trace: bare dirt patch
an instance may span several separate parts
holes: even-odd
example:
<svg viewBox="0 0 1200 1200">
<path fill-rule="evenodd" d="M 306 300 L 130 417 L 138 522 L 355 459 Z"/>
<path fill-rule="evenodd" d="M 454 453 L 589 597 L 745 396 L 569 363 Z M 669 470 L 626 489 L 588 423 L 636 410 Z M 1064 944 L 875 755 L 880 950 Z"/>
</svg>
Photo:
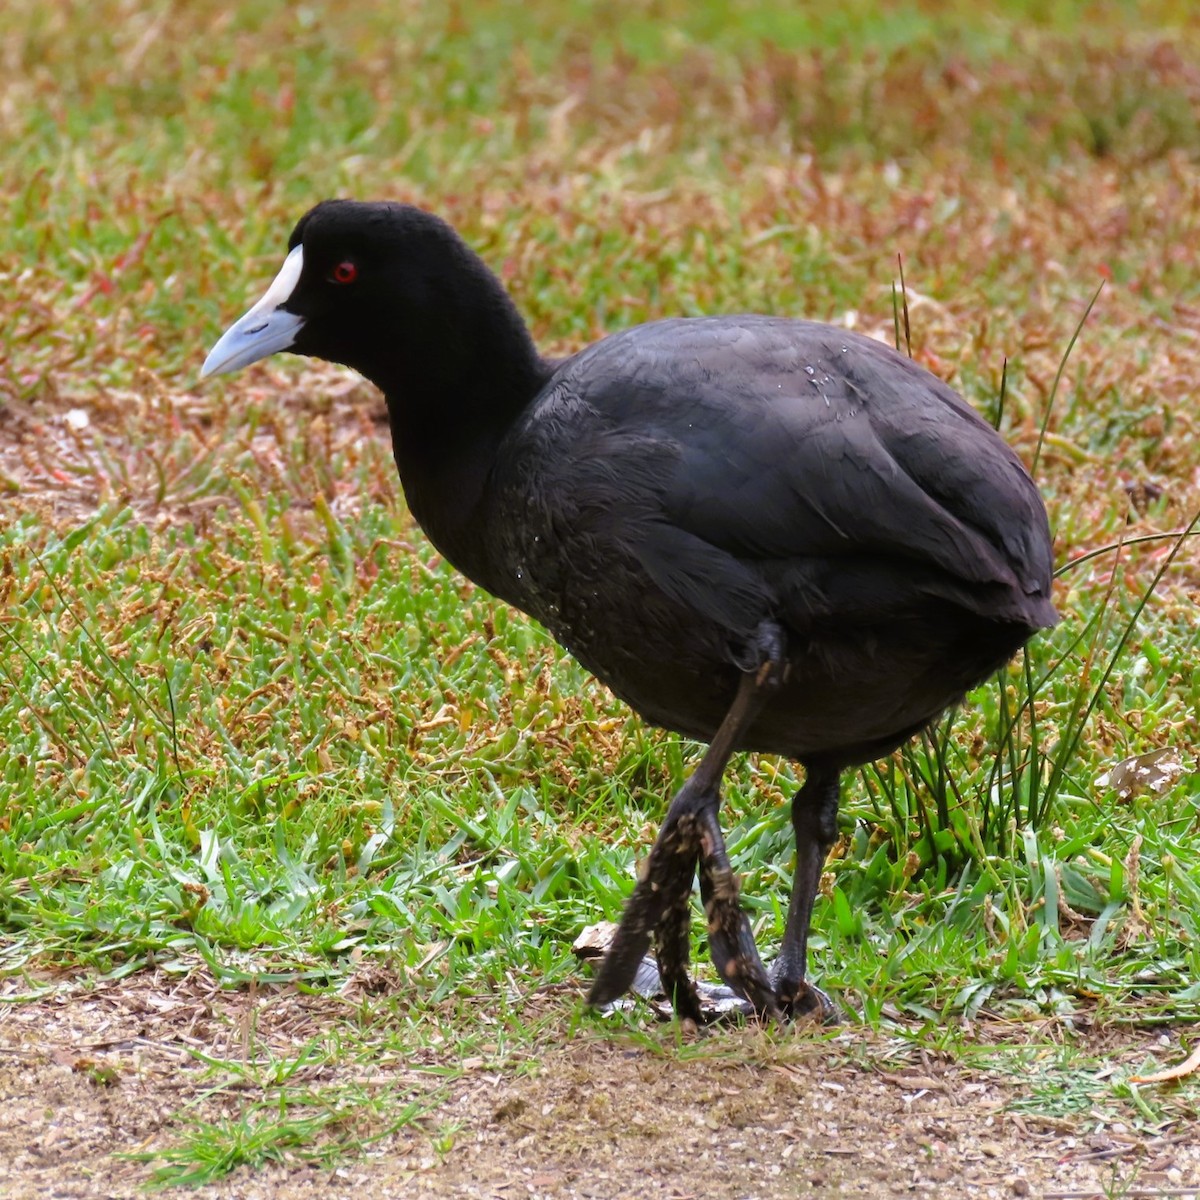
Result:
<svg viewBox="0 0 1200 1200">
<path fill-rule="evenodd" d="M 548 1036 L 534 1056 L 487 1062 L 393 1060 L 322 1062 L 289 1078 L 288 1087 L 356 1081 L 400 1105 L 419 1094 L 427 1115 L 360 1154 L 327 1169 L 288 1160 L 255 1172 L 242 1167 L 217 1185 L 163 1191 L 161 1195 L 286 1200 L 345 1194 L 371 1200 L 423 1194 L 462 1197 L 728 1198 L 740 1200 L 913 1194 L 976 1197 L 1106 1195 L 1136 1179 L 1139 1195 L 1200 1195 L 1200 1140 L 1184 1125 L 1144 1132 L 1090 1115 L 1067 1119 L 1012 1111 L 1028 1090 L 1019 1071 L 971 1067 L 903 1039 L 848 1026 L 829 1039 L 799 1029 L 785 1037 L 755 1029 L 723 1030 L 681 1046 L 672 1026 L 647 1025 L 644 1038 L 586 1027 L 570 1033 L 577 997 L 557 995 L 530 1003 L 555 1007 Z M 198 970 L 183 979 L 150 972 L 118 984 L 72 989 L 0 1009 L 0 1194 L 10 1200 L 50 1197 L 120 1200 L 142 1194 L 152 1166 L 121 1157 L 177 1144 L 190 1119 L 234 1119 L 273 1086 L 206 1065 L 195 1052 L 220 1059 L 291 1054 L 323 1032 L 349 1034 L 347 1004 L 336 998 L 305 996 L 288 989 L 230 992 Z M 1117 1063 L 1144 1058 L 1146 1035 L 1124 1034 L 1091 1047 Z M 448 1087 L 432 1069 L 464 1070 Z"/>
</svg>

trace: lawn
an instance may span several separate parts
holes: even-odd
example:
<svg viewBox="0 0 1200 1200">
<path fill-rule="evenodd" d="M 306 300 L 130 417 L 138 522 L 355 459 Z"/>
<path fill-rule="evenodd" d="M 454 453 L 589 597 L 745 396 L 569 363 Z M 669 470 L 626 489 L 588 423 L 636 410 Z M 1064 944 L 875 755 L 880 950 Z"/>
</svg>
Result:
<svg viewBox="0 0 1200 1200">
<path fill-rule="evenodd" d="M 1185 1158 L 1200 1084 L 1134 1081 L 1187 1055 L 1200 1017 L 1200 539 L 1181 538 L 1200 508 L 1200 20 L 1187 2 L 771 5 L 673 0 L 328 4 L 9 0 L 0 16 L 0 555 L 0 1024 L 0 1186 L 4 1194 L 135 1195 L 143 1184 L 235 1183 L 274 1196 L 345 1185 L 474 1194 L 625 1195 L 638 1162 L 677 1162 L 654 1195 L 888 1194 L 918 1179 L 984 1196 L 1014 1173 L 1052 1191 L 1200 1186 L 1200 1158 Z M 274 276 L 296 217 L 329 195 L 400 198 L 446 215 L 503 277 L 546 353 L 566 353 L 619 328 L 664 315 L 760 311 L 830 320 L 897 343 L 961 391 L 1032 465 L 1052 516 L 1063 622 L 921 743 L 846 780 L 840 831 L 814 923 L 814 971 L 846 1013 L 838 1030 L 724 1030 L 692 1044 L 641 1007 L 605 1019 L 581 1010 L 585 977 L 570 948 L 585 925 L 617 917 L 663 810 L 702 748 L 644 726 L 533 624 L 457 576 L 407 518 L 378 394 L 350 372 L 285 355 L 200 386 L 205 350 Z M 735 762 L 722 815 L 758 939 L 769 949 L 781 938 L 791 866 L 792 763 L 753 755 Z M 819 1121 L 872 1127 L 853 1099 L 904 1088 L 899 1121 L 952 1094 L 908 1139 L 917 1157 L 869 1174 L 785 1122 L 815 1099 L 841 1106 Z M 698 1110 L 708 1174 L 664 1112 Z"/>
</svg>

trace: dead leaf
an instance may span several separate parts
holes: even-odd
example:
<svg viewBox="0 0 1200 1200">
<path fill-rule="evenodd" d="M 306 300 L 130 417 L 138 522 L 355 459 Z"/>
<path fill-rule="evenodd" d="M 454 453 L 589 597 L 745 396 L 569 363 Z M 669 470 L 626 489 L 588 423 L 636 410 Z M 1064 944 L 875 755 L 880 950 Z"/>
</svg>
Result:
<svg viewBox="0 0 1200 1200">
<path fill-rule="evenodd" d="M 1111 788 L 1121 800 L 1128 800 L 1139 794 L 1147 792 L 1160 796 L 1170 789 L 1182 775 L 1184 770 L 1178 747 L 1168 746 L 1123 759 L 1096 778 L 1095 783 L 1098 789 Z"/>
<path fill-rule="evenodd" d="M 1183 1078 L 1200 1070 L 1200 1044 L 1198 1044 L 1187 1058 L 1183 1062 L 1148 1075 L 1131 1077 L 1130 1082 L 1138 1084 L 1163 1083 Z"/>
<path fill-rule="evenodd" d="M 910 1090 L 936 1090 L 943 1091 L 947 1090 L 944 1083 L 927 1075 L 909 1075 L 880 1072 L 881 1077 L 888 1083 Z"/>
<path fill-rule="evenodd" d="M 599 922 L 583 929 L 572 946 L 572 952 L 583 961 L 594 961 L 602 959 L 609 948 L 618 928 L 616 922 Z"/>
</svg>

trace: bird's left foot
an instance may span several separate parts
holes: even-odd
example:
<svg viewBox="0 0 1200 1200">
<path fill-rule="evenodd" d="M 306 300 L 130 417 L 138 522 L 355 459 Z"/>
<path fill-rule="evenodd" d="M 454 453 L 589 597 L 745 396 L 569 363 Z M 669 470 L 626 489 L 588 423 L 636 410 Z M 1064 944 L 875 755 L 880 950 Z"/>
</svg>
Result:
<svg viewBox="0 0 1200 1200">
<path fill-rule="evenodd" d="M 783 1018 L 789 1021 L 812 1019 L 823 1025 L 835 1025 L 841 1022 L 841 1013 L 828 994 L 805 979 L 795 980 L 780 979 L 777 972 L 773 971 L 775 997 Z"/>
</svg>

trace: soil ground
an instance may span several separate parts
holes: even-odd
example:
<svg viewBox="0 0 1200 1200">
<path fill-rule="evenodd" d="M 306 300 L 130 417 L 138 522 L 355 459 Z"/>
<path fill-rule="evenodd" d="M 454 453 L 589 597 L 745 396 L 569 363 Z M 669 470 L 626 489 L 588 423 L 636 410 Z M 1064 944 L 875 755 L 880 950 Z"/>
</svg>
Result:
<svg viewBox="0 0 1200 1200">
<path fill-rule="evenodd" d="M 579 998 L 558 993 L 529 1003 L 562 1011 L 556 1036 L 539 1058 L 495 1069 L 473 1060 L 431 1113 L 361 1156 L 329 1169 L 287 1163 L 254 1171 L 242 1167 L 218 1184 L 157 1193 L 200 1200 L 303 1200 L 320 1197 L 390 1200 L 417 1195 L 481 1198 L 782 1200 L 789 1198 L 928 1196 L 1081 1198 L 1110 1195 L 1200 1197 L 1200 1136 L 1190 1129 L 1143 1135 L 1126 1126 L 1011 1112 L 1024 1087 L 1020 1074 L 968 1067 L 897 1038 L 850 1027 L 816 1041 L 801 1029 L 784 1039 L 755 1029 L 722 1029 L 679 1051 L 673 1027 L 649 1024 L 646 1038 L 571 1027 Z M 149 973 L 115 984 L 74 990 L 0 1008 L 0 1195 L 9 1200 L 123 1200 L 144 1194 L 150 1168 L 128 1156 L 177 1141 L 189 1118 L 234 1117 L 257 1087 L 206 1067 L 193 1052 L 234 1059 L 252 1027 L 256 1045 L 284 1057 L 346 1015 L 341 1001 L 284 991 L 226 992 L 199 970 L 184 979 Z M 443 1085 L 422 1063 L 346 1068 L 365 1088 L 437 1091 Z M 1094 1033 L 1092 1049 L 1120 1063 L 1162 1046 L 1144 1034 L 1122 1032 L 1119 1040 Z"/>
</svg>

